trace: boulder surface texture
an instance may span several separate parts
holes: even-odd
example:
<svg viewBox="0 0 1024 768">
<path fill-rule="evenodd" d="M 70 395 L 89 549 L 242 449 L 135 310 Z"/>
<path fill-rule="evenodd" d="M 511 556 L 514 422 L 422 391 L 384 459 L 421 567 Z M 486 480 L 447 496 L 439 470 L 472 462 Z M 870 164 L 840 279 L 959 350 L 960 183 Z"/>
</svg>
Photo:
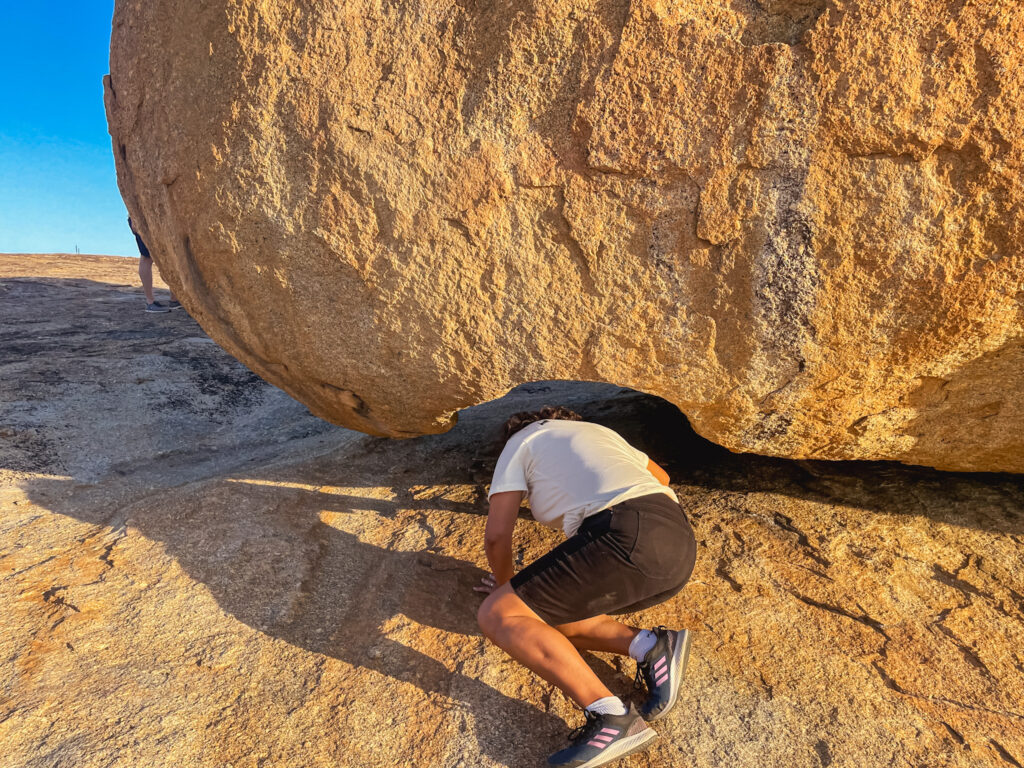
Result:
<svg viewBox="0 0 1024 768">
<path fill-rule="evenodd" d="M 732 450 L 802 458 L 884 458 L 948 469 L 1024 471 L 1024 191 L 1024 10 L 1017 0 L 965 3 L 958 0 L 551 0 L 213 1 L 197 5 L 161 0 L 117 0 L 106 99 L 121 190 L 168 281 L 209 334 L 250 368 L 332 422 L 376 435 L 407 436 L 448 430 L 460 409 L 499 397 L 519 383 L 555 379 L 604 381 L 661 396 L 682 409 L 700 434 Z"/>
</svg>

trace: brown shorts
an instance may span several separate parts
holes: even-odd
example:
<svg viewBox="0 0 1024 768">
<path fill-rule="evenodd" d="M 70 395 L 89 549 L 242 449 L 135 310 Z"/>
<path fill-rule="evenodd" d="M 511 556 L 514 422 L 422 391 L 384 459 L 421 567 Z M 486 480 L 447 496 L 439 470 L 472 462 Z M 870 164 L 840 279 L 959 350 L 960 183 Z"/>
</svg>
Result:
<svg viewBox="0 0 1024 768">
<path fill-rule="evenodd" d="M 696 543 L 693 531 L 680 504 L 664 493 L 654 493 L 624 501 L 585 519 L 576 534 L 513 576 L 510 582 L 513 592 L 550 625 L 566 624 L 603 614 L 618 614 L 638 611 L 663 602 L 678 593 L 689 578 L 695 563 Z"/>
</svg>

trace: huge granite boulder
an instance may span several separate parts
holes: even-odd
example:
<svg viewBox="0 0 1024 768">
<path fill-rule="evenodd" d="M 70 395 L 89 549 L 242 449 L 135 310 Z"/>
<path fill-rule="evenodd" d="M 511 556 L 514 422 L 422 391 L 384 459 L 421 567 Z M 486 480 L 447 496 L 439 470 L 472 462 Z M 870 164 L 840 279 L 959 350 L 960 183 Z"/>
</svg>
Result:
<svg viewBox="0 0 1024 768">
<path fill-rule="evenodd" d="M 812 459 L 885 458 L 949 469 L 1024 471 L 1024 197 L 1021 180 L 1024 163 L 1024 11 L 1016 0 L 706 0 L 698 1 L 362 0 L 279 3 L 233 0 L 184 5 L 170 0 L 117 0 L 106 105 L 122 193 L 169 282 L 209 334 L 246 365 L 335 423 L 379 435 L 404 436 L 448 430 L 460 408 L 496 398 L 523 381 L 558 379 L 606 381 L 661 396 L 682 408 L 700 434 L 733 450 Z"/>
</svg>

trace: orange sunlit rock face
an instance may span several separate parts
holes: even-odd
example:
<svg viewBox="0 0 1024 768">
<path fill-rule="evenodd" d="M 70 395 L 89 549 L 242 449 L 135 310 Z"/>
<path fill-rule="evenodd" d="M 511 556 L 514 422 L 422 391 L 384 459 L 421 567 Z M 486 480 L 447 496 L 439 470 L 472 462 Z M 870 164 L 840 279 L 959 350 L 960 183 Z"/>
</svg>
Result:
<svg viewBox="0 0 1024 768">
<path fill-rule="evenodd" d="M 732 450 L 792 457 L 890 459 L 948 469 L 1024 471 L 1024 184 L 1023 9 L 1011 0 L 964 5 L 950 0 L 816 0 L 664 2 L 344 2 L 222 0 L 187 9 L 172 1 L 117 2 L 106 104 L 124 199 L 175 290 L 213 338 L 255 371 L 333 422 L 370 433 L 400 437 L 447 430 L 461 408 L 499 397 L 519 383 L 549 379 L 608 381 L 660 396 L 682 408 L 700 434 Z"/>
</svg>

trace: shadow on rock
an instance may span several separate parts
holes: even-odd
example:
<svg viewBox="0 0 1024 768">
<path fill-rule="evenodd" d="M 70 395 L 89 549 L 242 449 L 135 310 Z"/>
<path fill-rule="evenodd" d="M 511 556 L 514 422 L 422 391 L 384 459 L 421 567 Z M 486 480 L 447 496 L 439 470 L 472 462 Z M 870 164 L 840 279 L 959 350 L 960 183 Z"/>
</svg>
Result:
<svg viewBox="0 0 1024 768">
<path fill-rule="evenodd" d="M 451 706 L 472 716 L 480 749 L 501 764 L 528 764 L 542 759 L 548 747 L 565 737 L 563 720 L 528 702 L 507 696 L 472 673 L 460 671 L 469 657 L 480 660 L 486 646 L 475 620 L 481 596 L 473 590 L 486 571 L 473 562 L 444 554 L 423 508 L 430 507 L 465 520 L 458 525 L 482 530 L 485 515 L 480 503 L 416 499 L 414 487 L 392 490 L 393 499 L 317 490 L 307 472 L 298 483 L 286 469 L 260 477 L 240 469 L 236 477 L 212 480 L 164 491 L 114 509 L 97 504 L 87 488 L 69 497 L 70 481 L 41 478 L 31 482 L 30 497 L 51 510 L 114 531 L 129 529 L 159 543 L 195 582 L 203 585 L 224 612 L 262 633 L 308 651 L 415 687 L 429 696 L 447 698 Z M 423 525 L 422 549 L 402 550 L 402 530 Z M 391 541 L 380 546 L 360 540 L 390 522 Z M 456 478 L 443 474 L 428 479 L 439 484 Z M 534 738 L 524 740 L 516 735 L 526 728 Z M 312 472 L 326 471 L 329 461 Z"/>
</svg>

